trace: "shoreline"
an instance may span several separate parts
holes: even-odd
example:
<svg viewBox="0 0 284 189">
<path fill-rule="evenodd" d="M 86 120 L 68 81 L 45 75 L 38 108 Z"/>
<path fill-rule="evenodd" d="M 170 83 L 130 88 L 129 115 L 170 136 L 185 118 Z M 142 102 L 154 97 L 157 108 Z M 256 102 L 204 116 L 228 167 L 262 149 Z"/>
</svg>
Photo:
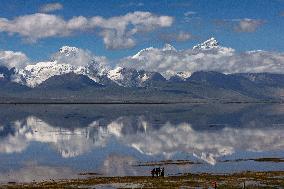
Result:
<svg viewBox="0 0 284 189">
<path fill-rule="evenodd" d="M 218 188 L 245 188 L 256 188 L 280 188 L 284 187 L 284 171 L 253 172 L 248 171 L 246 172 L 227 174 L 211 174 L 207 173 L 193 174 L 190 173 L 178 176 L 153 177 L 149 176 L 124 176 L 118 177 L 90 176 L 86 178 L 80 179 L 74 179 L 54 181 L 35 182 L 29 183 L 14 183 L 4 184 L 0 185 L 0 189 L 5 188 L 12 189 L 17 188 L 21 189 L 40 188 L 54 188 L 52 189 L 61 188 L 88 188 L 106 186 L 111 186 L 115 188 L 170 188 L 193 187 L 200 187 L 205 188 L 212 187 L 212 183 L 216 182 Z"/>
<path fill-rule="evenodd" d="M 13 102 L 6 101 L 8 102 L 0 102 L 0 105 L 50 105 L 70 105 L 77 105 L 75 104 L 82 105 L 87 104 L 92 105 L 90 104 L 99 105 L 161 105 L 188 104 L 283 104 L 284 102 L 282 101 L 203 101 L 179 102 L 146 102 L 132 101 L 122 102 L 118 101 L 108 102 L 71 102 L 65 101 L 67 102 L 61 101 L 63 102 L 59 101 L 58 102 L 54 101 L 48 102 L 43 101 L 41 102 L 33 101 L 35 102 L 21 102 L 17 101 Z"/>
</svg>

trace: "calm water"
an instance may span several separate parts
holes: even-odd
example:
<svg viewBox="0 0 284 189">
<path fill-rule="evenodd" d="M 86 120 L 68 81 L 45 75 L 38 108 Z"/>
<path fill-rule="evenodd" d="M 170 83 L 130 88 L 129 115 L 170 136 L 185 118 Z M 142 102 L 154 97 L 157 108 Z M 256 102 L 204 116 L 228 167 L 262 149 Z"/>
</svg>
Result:
<svg viewBox="0 0 284 189">
<path fill-rule="evenodd" d="M 254 171 L 284 170 L 284 163 L 266 162 L 258 162 L 250 159 L 254 159 L 266 157 L 284 158 L 284 105 L 249 104 L 245 105 L 237 104 L 222 105 L 218 104 L 210 105 L 0 105 L 0 182 L 6 182 L 10 181 L 25 182 L 44 180 L 83 177 L 78 174 L 89 172 L 108 176 L 121 175 L 149 175 L 149 171 L 154 167 L 136 165 L 165 160 L 190 160 L 197 164 L 175 165 L 166 165 L 166 174 L 173 175 L 189 172 L 203 172 L 224 173 L 237 172 L 249 170 Z"/>
</svg>

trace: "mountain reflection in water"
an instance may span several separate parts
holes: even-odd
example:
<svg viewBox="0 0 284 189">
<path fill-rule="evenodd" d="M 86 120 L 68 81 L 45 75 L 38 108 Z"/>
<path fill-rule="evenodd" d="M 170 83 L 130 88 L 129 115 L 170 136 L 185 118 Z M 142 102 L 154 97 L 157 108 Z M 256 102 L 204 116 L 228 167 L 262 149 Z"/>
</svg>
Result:
<svg viewBox="0 0 284 189">
<path fill-rule="evenodd" d="M 14 175 L 12 170 L 18 170 L 18 174 L 25 172 L 24 167 L 34 170 L 50 167 L 53 171 L 59 166 L 66 166 L 64 177 L 68 177 L 66 172 L 79 171 L 94 171 L 102 174 L 137 175 L 141 174 L 135 167 L 131 172 L 131 165 L 140 162 L 176 159 L 187 159 L 204 164 L 218 166 L 219 160 L 232 159 L 269 156 L 269 154 L 283 158 L 284 140 L 284 105 L 214 105 L 95 105 L 69 105 L 1 106 L 0 128 L 0 167 L 2 171 L 0 175 L 0 181 L 7 180 L 7 174 Z M 283 163 L 279 163 L 280 167 L 284 168 Z M 193 170 L 194 164 L 187 171 Z M 114 161 L 118 165 L 113 165 Z"/>
</svg>

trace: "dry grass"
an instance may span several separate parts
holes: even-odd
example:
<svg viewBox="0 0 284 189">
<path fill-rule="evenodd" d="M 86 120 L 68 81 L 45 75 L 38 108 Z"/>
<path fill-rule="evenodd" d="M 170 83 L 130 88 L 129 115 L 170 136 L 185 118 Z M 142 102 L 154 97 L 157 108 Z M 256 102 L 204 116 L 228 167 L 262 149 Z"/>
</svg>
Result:
<svg viewBox="0 0 284 189">
<path fill-rule="evenodd" d="M 0 188 L 16 189 L 25 189 L 48 188 L 52 189 L 69 188 L 87 188 L 93 186 L 105 184 L 109 185 L 110 184 L 117 186 L 119 188 L 124 188 L 138 186 L 141 188 L 183 188 L 198 187 L 207 188 L 212 185 L 212 181 L 216 181 L 220 189 L 224 188 L 228 189 L 233 188 L 243 188 L 244 181 L 246 184 L 246 188 L 284 188 L 284 171 L 276 171 L 274 172 L 248 172 L 238 173 L 226 175 L 202 174 L 188 174 L 180 176 L 173 176 L 162 178 L 154 178 L 145 176 L 115 177 L 92 177 L 84 179 L 65 180 L 54 182 L 45 182 L 25 184 L 16 184 L 4 185 L 0 186 Z"/>
</svg>

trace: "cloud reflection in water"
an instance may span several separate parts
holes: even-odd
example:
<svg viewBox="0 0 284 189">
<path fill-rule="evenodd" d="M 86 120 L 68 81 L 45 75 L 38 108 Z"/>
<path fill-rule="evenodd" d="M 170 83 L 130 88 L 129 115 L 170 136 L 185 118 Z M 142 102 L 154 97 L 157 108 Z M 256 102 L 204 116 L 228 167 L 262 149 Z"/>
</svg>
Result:
<svg viewBox="0 0 284 189">
<path fill-rule="evenodd" d="M 284 149 L 284 129 L 279 127 L 277 128 L 269 127 L 259 128 L 255 127 L 251 128 L 241 128 L 227 127 L 217 130 L 194 130 L 192 126 L 188 123 L 183 123 L 174 125 L 169 122 L 158 128 L 154 128 L 143 116 L 139 117 L 137 125 L 130 128 L 128 117 L 121 117 L 111 122 L 105 126 L 100 126 L 99 121 L 94 121 L 86 127 L 70 129 L 55 127 L 34 116 L 30 116 L 23 120 L 15 121 L 9 125 L 13 128 L 13 132 L 0 137 L 0 153 L 21 153 L 33 142 L 47 143 L 57 150 L 63 158 L 69 158 L 79 156 L 96 149 L 107 148 L 110 140 L 115 140 L 117 144 L 134 149 L 145 155 L 151 156 L 162 155 L 165 159 L 169 159 L 177 153 L 181 152 L 193 155 L 213 165 L 216 164 L 218 157 L 230 155 L 237 151 L 243 151 L 260 152 Z"/>
</svg>

